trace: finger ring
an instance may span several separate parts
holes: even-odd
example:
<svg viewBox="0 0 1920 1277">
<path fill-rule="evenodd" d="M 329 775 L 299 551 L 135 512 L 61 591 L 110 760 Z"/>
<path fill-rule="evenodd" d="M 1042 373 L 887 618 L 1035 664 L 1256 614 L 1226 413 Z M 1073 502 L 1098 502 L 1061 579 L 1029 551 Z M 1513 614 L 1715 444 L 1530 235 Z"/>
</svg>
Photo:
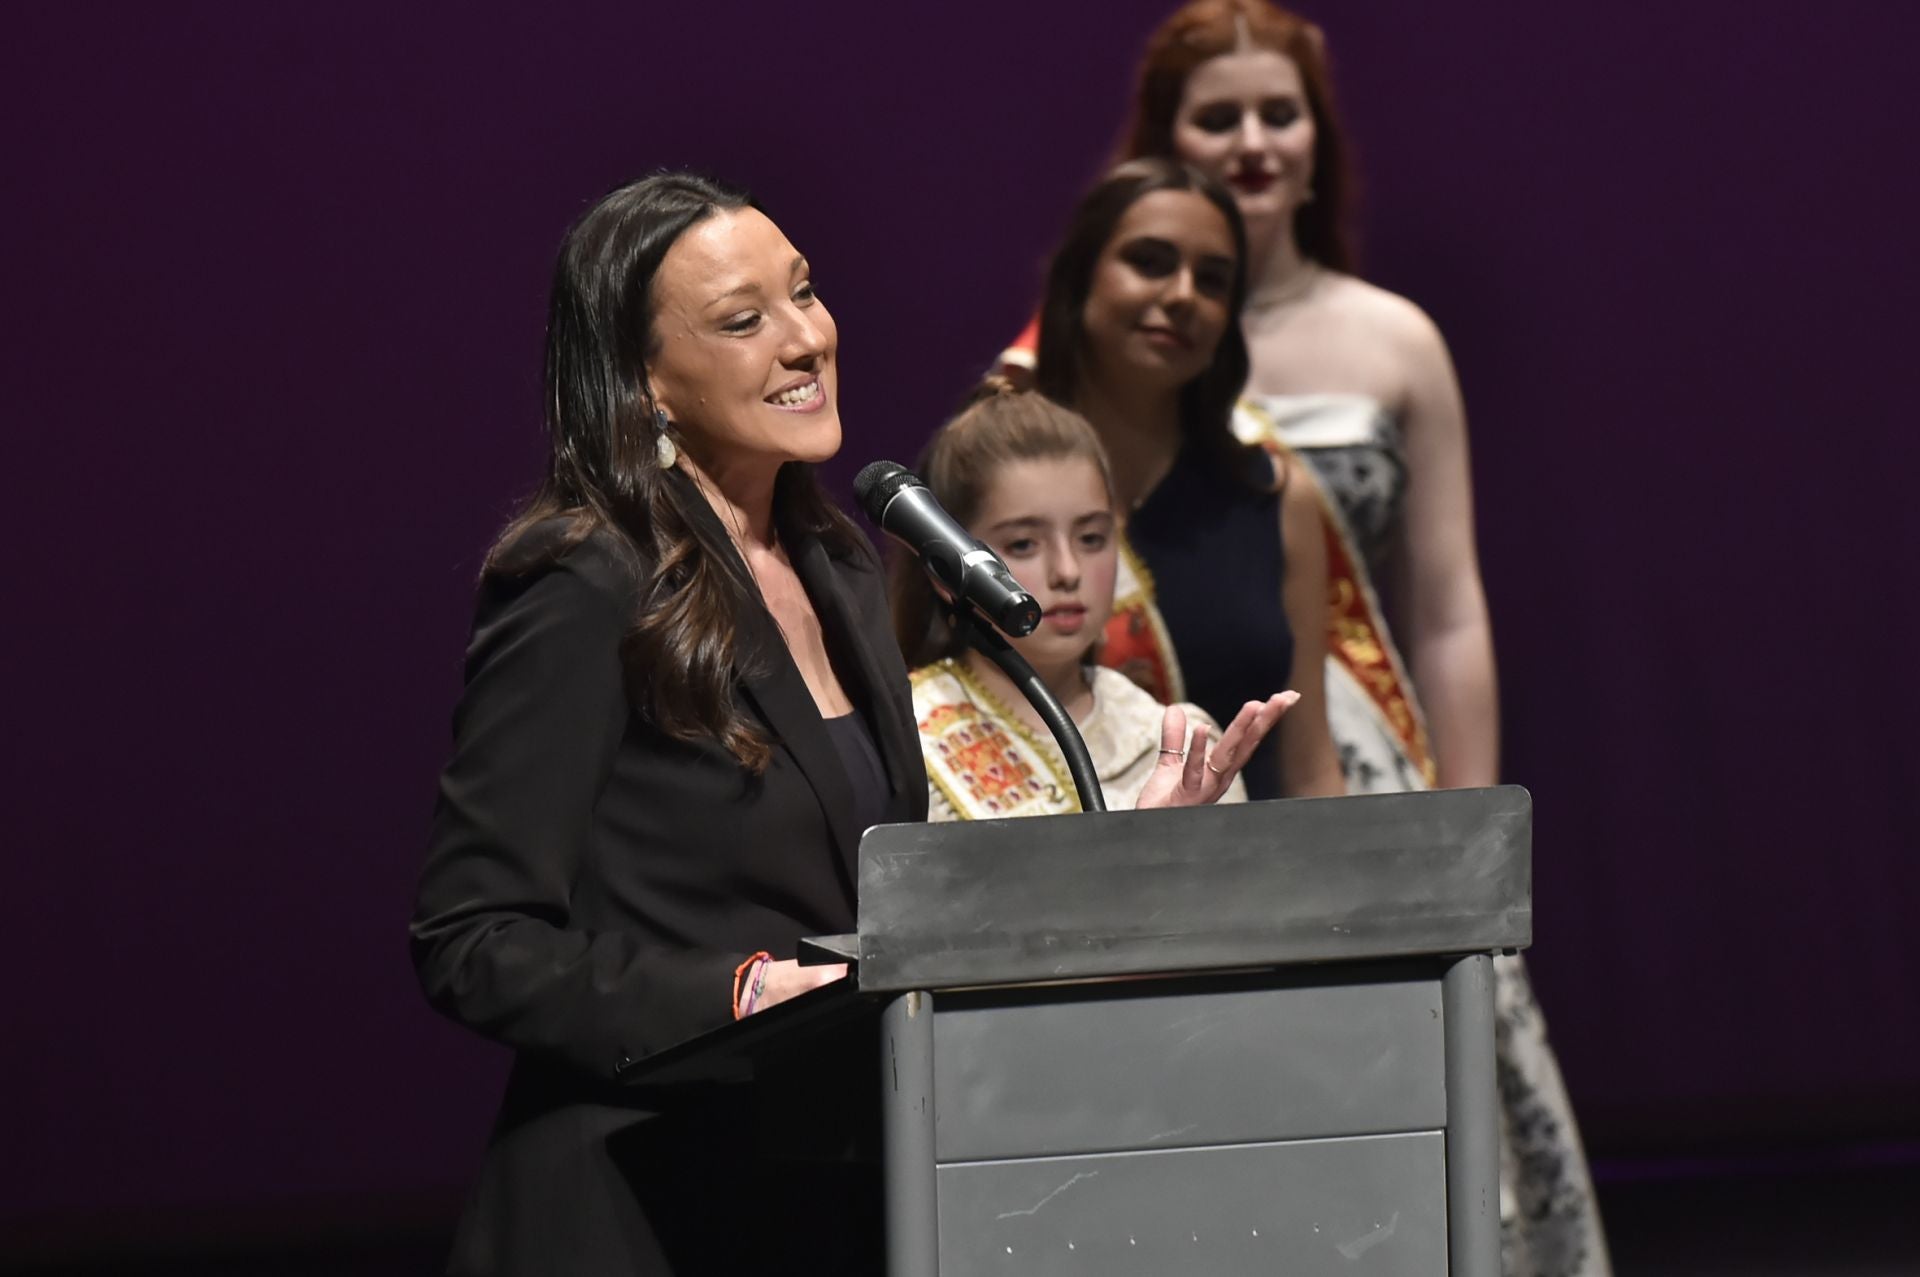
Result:
<svg viewBox="0 0 1920 1277">
<path fill-rule="evenodd" d="M 1161 756 L 1171 755 L 1185 759 L 1185 750 L 1161 748 L 1158 752 Z"/>
<path fill-rule="evenodd" d="M 1226 776 L 1227 772 L 1212 765 L 1211 761 L 1205 761 L 1204 764 L 1208 771 L 1212 772 L 1215 776 Z"/>
</svg>

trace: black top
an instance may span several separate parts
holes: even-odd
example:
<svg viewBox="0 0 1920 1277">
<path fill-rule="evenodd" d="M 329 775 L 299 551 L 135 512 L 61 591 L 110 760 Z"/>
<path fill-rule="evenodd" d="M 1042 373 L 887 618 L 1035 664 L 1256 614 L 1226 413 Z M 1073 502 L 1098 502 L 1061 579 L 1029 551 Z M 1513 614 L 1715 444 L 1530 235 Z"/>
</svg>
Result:
<svg viewBox="0 0 1920 1277">
<path fill-rule="evenodd" d="M 1261 700 L 1290 686 L 1294 643 L 1281 598 L 1286 566 L 1280 519 L 1280 494 L 1274 490 L 1272 462 L 1262 450 L 1248 449 L 1239 475 L 1190 445 L 1183 448 L 1166 476 L 1127 521 L 1127 538 L 1153 577 L 1156 602 L 1172 639 L 1188 699 L 1215 717 L 1224 728 L 1247 700 Z M 1270 734 L 1243 771 L 1249 797 L 1257 800 L 1281 795 L 1277 734 Z"/>
<path fill-rule="evenodd" d="M 871 731 L 862 714 L 856 710 L 843 716 L 823 720 L 853 789 L 854 828 L 862 832 L 878 824 L 898 822 L 903 816 L 896 812 L 889 793 L 886 769 Z"/>
</svg>

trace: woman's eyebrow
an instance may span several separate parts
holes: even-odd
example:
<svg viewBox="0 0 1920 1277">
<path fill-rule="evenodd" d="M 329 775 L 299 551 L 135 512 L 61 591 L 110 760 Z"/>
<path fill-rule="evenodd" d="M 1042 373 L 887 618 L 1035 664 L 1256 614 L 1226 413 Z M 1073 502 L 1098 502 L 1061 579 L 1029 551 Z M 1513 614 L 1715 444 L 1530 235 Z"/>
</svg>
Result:
<svg viewBox="0 0 1920 1277">
<path fill-rule="evenodd" d="M 762 290 L 756 282 L 746 281 L 737 284 L 714 297 L 707 305 L 713 307 L 740 295 L 756 295 Z M 789 267 L 790 276 L 799 274 L 809 268 L 804 255 L 796 255 Z"/>
<path fill-rule="evenodd" d="M 714 297 L 706 304 L 709 309 L 739 296 L 748 295 L 759 295 L 761 289 L 757 283 L 750 281 L 745 281 L 737 284 Z"/>
</svg>

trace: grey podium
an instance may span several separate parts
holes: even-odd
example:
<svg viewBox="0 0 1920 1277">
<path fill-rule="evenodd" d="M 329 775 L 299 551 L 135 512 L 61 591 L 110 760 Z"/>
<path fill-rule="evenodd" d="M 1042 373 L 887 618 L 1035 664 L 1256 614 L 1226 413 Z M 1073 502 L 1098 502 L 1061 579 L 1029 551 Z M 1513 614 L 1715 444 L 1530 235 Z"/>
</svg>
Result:
<svg viewBox="0 0 1920 1277">
<path fill-rule="evenodd" d="M 891 1277 L 1009 1277 L 1286 1274 L 1498 1275 L 1499 1267 L 1497 1131 L 1491 955 L 1529 944 L 1531 802 L 1524 789 L 1504 788 L 872 829 L 860 845 L 858 935 L 821 938 L 814 950 L 854 961 L 856 999 L 878 1013 L 888 1260 Z"/>
</svg>

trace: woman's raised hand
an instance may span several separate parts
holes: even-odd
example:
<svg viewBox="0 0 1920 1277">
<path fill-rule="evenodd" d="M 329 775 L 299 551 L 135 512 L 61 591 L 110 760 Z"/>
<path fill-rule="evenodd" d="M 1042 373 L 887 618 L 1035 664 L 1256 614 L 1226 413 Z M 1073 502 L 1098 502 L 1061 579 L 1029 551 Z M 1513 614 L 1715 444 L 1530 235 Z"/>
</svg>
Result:
<svg viewBox="0 0 1920 1277">
<path fill-rule="evenodd" d="M 1197 723 L 1187 743 L 1186 715 L 1178 706 L 1168 706 L 1164 714 L 1158 763 L 1142 791 L 1135 809 L 1184 807 L 1216 803 L 1263 739 L 1301 695 L 1287 690 L 1260 702 L 1246 702 L 1215 744 L 1209 745 L 1209 726 Z"/>
</svg>

